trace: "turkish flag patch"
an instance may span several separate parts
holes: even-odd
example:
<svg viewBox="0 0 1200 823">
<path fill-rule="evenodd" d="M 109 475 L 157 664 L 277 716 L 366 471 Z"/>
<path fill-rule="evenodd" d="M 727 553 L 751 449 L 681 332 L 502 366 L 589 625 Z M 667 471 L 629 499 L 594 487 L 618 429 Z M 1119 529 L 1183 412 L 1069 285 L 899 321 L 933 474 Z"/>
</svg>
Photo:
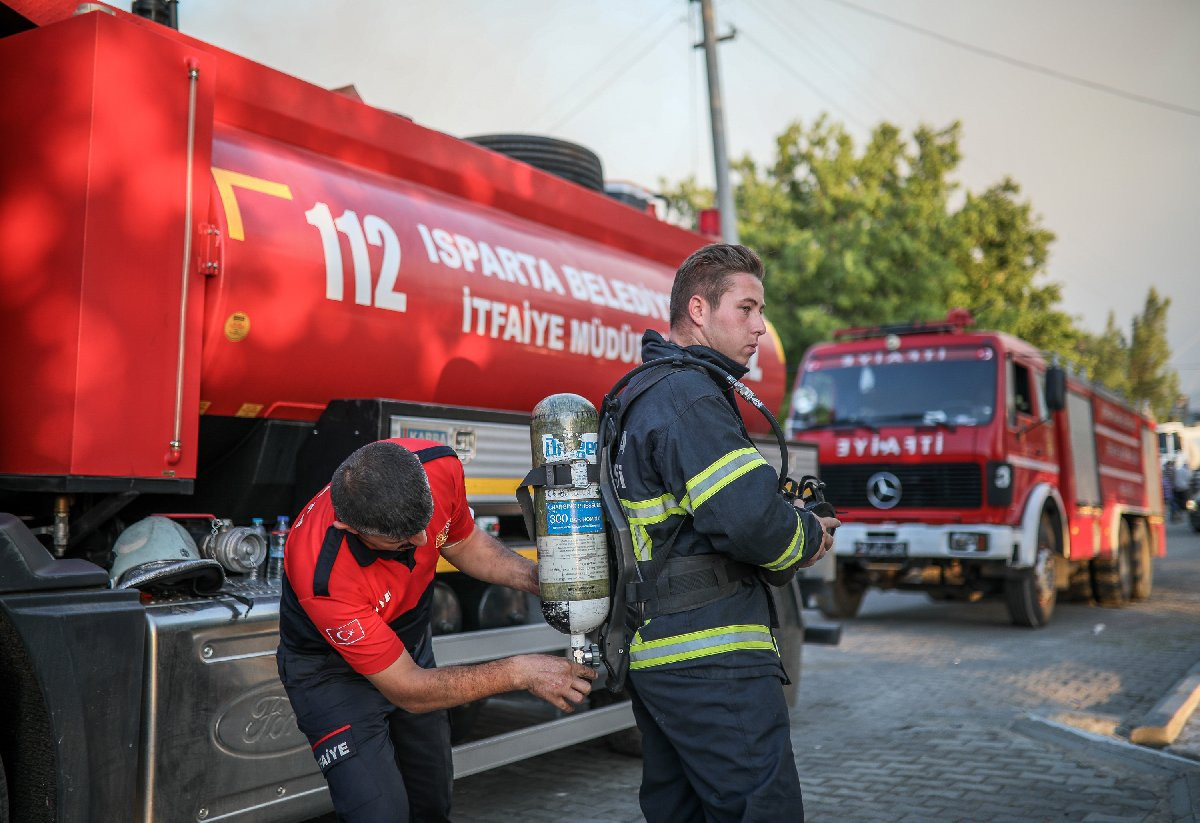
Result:
<svg viewBox="0 0 1200 823">
<path fill-rule="evenodd" d="M 365 631 L 361 625 L 360 620 L 356 618 L 345 624 L 336 628 L 327 628 L 324 630 L 329 637 L 332 643 L 339 645 L 350 645 L 359 641 L 365 637 Z"/>
</svg>

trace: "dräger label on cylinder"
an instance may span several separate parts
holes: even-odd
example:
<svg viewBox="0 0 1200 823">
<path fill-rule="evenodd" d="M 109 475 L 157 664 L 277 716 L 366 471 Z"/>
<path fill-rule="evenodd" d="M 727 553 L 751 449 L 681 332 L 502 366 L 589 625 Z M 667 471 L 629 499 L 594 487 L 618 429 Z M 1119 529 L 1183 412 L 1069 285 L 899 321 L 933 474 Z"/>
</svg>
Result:
<svg viewBox="0 0 1200 823">
<path fill-rule="evenodd" d="M 546 504 L 546 527 L 548 535 L 599 533 L 603 531 L 603 525 L 600 501 L 595 499 L 586 499 L 582 500 L 548 500 Z"/>
</svg>

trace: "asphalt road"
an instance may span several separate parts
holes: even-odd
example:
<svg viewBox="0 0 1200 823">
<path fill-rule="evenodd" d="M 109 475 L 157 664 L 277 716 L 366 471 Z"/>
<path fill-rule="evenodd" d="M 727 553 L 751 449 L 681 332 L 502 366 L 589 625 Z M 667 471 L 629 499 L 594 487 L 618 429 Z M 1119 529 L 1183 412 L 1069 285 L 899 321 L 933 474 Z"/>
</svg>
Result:
<svg viewBox="0 0 1200 823">
<path fill-rule="evenodd" d="M 1200 722 L 1194 716 L 1175 747 L 1164 753 L 1127 743 L 1130 728 L 1200 659 L 1200 537 L 1183 523 L 1168 525 L 1168 557 L 1156 560 L 1154 591 L 1149 599 L 1118 610 L 1077 603 L 1060 604 L 1051 625 L 1039 631 L 1012 627 L 1001 601 L 970 604 L 935 603 L 918 594 L 871 592 L 858 619 L 845 621 L 840 647 L 806 647 L 799 702 L 793 714 L 793 740 L 809 821 L 1194 821 L 1200 809 L 1200 744 Z M 640 762 L 593 742 L 458 781 L 455 788 L 456 821 L 637 821 Z"/>
</svg>

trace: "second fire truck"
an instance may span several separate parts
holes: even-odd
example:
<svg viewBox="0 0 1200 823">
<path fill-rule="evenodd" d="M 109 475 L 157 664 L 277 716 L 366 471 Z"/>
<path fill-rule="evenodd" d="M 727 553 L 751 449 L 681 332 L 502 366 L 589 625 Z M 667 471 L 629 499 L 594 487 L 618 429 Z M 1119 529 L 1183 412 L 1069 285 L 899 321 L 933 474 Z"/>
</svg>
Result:
<svg viewBox="0 0 1200 823">
<path fill-rule="evenodd" d="M 1013 623 L 1036 628 L 1049 622 L 1061 593 L 1094 598 L 1103 605 L 1117 606 L 1151 594 L 1153 557 L 1165 554 L 1163 505 L 1154 421 L 1116 395 L 1050 362 L 1033 345 L 1005 333 L 969 330 L 970 314 L 957 309 L 942 323 L 840 330 L 833 342 L 814 346 L 805 356 L 793 400 L 790 427 L 795 438 L 817 443 L 827 495 L 845 520 L 836 544 L 836 570 L 819 601 L 827 616 L 854 616 L 868 588 L 919 590 L 936 599 L 977 600 L 989 595 L 1004 596 Z"/>
</svg>

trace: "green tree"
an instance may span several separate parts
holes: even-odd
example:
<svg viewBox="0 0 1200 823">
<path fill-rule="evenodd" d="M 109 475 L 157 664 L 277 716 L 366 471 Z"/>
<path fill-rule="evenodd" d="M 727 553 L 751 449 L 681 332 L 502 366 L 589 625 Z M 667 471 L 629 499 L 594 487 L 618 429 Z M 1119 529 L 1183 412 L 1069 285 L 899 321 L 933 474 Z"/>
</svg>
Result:
<svg viewBox="0 0 1200 823">
<path fill-rule="evenodd" d="M 1167 366 L 1170 356 L 1170 351 L 1166 337 L 1166 322 L 1170 299 L 1160 297 L 1155 288 L 1150 287 L 1142 313 L 1133 319 L 1129 364 L 1129 393 L 1133 399 L 1147 402 L 1158 420 L 1167 419 L 1180 392 L 1178 374 Z"/>
<path fill-rule="evenodd" d="M 1098 336 L 1080 331 L 1075 358 L 1080 364 L 1088 378 L 1116 392 L 1132 398 L 1130 383 L 1130 347 L 1124 335 L 1117 325 L 1114 313 L 1109 311 L 1104 332 Z"/>
<path fill-rule="evenodd" d="M 953 256 L 961 276 L 949 299 L 950 305 L 964 305 L 972 311 L 978 327 L 1005 331 L 1026 340 L 1044 350 L 1068 356 L 1077 350 L 1080 333 L 1069 315 L 1056 307 L 1061 301 L 1061 285 L 1054 282 L 1039 282 L 1045 273 L 1049 248 L 1054 239 L 1053 233 L 1041 226 L 1029 203 L 1019 200 L 1020 188 L 1013 180 L 1006 178 L 979 195 L 967 194 L 965 203 L 954 216 L 959 244 Z"/>
<path fill-rule="evenodd" d="M 842 126 L 820 117 L 809 129 L 792 123 L 777 140 L 777 158 L 773 165 L 761 169 L 748 157 L 734 164 L 741 181 L 736 195 L 742 241 L 759 251 L 768 262 L 767 298 L 769 315 L 790 352 L 793 368 L 808 345 L 828 338 L 834 328 L 942 317 L 946 310 L 945 296 L 959 277 L 952 256 L 954 225 L 946 205 L 954 186 L 946 177 L 959 160 L 957 123 L 941 131 L 923 128 L 914 135 L 914 147 L 906 143 L 897 128 L 885 122 L 876 128 L 860 153 Z"/>
<path fill-rule="evenodd" d="M 667 222 L 695 229 L 698 223 L 699 211 L 714 207 L 715 197 L 714 191 L 698 184 L 694 177 L 689 177 L 677 184 L 672 185 L 664 179 L 659 179 L 659 193 L 665 203 L 667 213 L 662 217 Z"/>
<path fill-rule="evenodd" d="M 952 209 L 957 187 L 951 178 L 960 159 L 958 122 L 943 129 L 919 127 L 908 141 L 896 126 L 882 122 L 860 149 L 843 127 L 823 116 L 808 127 L 794 122 L 776 140 L 777 156 L 772 164 L 760 166 L 746 156 L 733 165 L 739 179 L 736 195 L 741 238 L 763 256 L 770 270 L 766 285 L 769 317 L 780 333 L 794 371 L 804 350 L 816 342 L 829 339 L 834 328 L 941 319 L 952 306 L 967 306 L 975 312 L 980 326 L 1008 331 L 1064 355 L 1075 352 L 1079 338 L 1069 317 L 1054 307 L 1061 297 L 1057 283 L 1040 284 L 1053 236 L 1019 197 L 1019 186 L 1007 179 L 978 196 L 967 194 L 961 208 Z M 711 193 L 689 180 L 665 192 L 672 214 L 686 218 L 712 202 Z"/>
</svg>

